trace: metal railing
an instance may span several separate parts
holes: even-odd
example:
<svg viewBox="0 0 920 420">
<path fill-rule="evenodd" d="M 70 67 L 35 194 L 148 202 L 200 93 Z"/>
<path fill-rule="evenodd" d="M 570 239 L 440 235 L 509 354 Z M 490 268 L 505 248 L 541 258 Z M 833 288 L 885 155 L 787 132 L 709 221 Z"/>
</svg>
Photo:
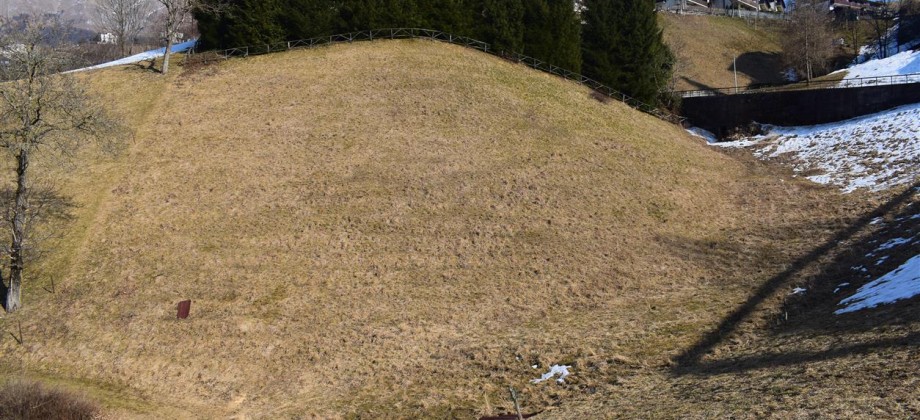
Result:
<svg viewBox="0 0 920 420">
<path fill-rule="evenodd" d="M 362 31 L 298 40 L 220 50 L 199 52 L 193 51 L 185 56 L 185 63 L 206 63 L 238 57 L 244 57 L 302 49 L 307 49 L 342 43 L 388 39 L 428 39 L 467 47 L 522 64 L 537 70 L 552 74 L 588 87 L 605 96 L 624 103 L 631 107 L 671 123 L 680 124 L 686 119 L 645 103 L 620 92 L 602 83 L 582 75 L 541 60 L 518 53 L 495 49 L 485 42 L 436 30 L 417 28 L 390 28 Z"/>
<path fill-rule="evenodd" d="M 701 97 L 725 95 L 799 91 L 804 90 L 814 90 L 835 89 L 854 88 L 874 86 L 895 85 L 920 83 L 920 73 L 912 73 L 914 74 L 869 77 L 839 80 L 830 80 L 803 82 L 779 85 L 754 85 L 746 87 L 714 88 L 709 89 L 676 91 L 675 93 L 683 98 Z"/>
<path fill-rule="evenodd" d="M 789 16 L 787 13 L 770 11 L 761 11 L 732 8 L 728 9 L 715 7 L 706 7 L 690 5 L 684 6 L 663 6 L 658 6 L 656 10 L 660 12 L 667 12 L 682 15 L 715 16 L 731 17 L 752 20 L 778 20 L 782 21 L 789 20 Z"/>
</svg>

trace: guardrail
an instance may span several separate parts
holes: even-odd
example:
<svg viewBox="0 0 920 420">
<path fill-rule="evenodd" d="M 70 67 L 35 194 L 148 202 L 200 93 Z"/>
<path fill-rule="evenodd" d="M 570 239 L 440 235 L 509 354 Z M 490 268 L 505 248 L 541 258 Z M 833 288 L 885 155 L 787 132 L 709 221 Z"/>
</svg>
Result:
<svg viewBox="0 0 920 420">
<path fill-rule="evenodd" d="M 732 8 L 727 9 L 723 8 L 695 6 L 691 5 L 681 6 L 667 6 L 663 5 L 656 8 L 657 12 L 667 12 L 680 15 L 717 16 L 739 18 L 753 20 L 789 20 L 789 14 L 781 12 L 760 11 Z"/>
<path fill-rule="evenodd" d="M 783 92 L 805 90 L 836 89 L 866 87 L 871 86 L 894 85 L 920 83 L 920 73 L 912 73 L 914 74 L 882 76 L 837 80 L 814 81 L 780 85 L 757 85 L 741 88 L 718 88 L 695 90 L 676 91 L 675 93 L 683 98 L 756 93 Z"/>
<path fill-rule="evenodd" d="M 188 53 L 185 58 L 185 63 L 205 63 L 239 57 L 243 57 L 295 50 L 315 48 L 334 44 L 387 39 L 428 39 L 462 46 L 474 49 L 525 65 L 534 69 L 549 73 L 583 85 L 605 96 L 624 103 L 638 110 L 675 124 L 680 124 L 686 119 L 654 107 L 620 92 L 602 83 L 582 75 L 541 60 L 518 53 L 495 49 L 485 42 L 436 30 L 417 28 L 390 28 L 354 32 L 299 40 L 211 51 Z"/>
</svg>

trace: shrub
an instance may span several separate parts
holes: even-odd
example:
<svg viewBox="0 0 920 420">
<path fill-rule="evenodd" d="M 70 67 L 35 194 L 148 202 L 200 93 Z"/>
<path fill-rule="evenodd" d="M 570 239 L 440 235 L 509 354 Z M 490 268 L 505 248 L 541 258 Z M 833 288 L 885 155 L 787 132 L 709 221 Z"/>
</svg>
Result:
<svg viewBox="0 0 920 420">
<path fill-rule="evenodd" d="M 0 391 L 0 418 L 12 420 L 40 419 L 85 420 L 97 418 L 99 410 L 96 404 L 82 397 L 74 395 L 62 390 L 48 388 L 37 382 L 25 381 L 9 381 Z"/>
</svg>

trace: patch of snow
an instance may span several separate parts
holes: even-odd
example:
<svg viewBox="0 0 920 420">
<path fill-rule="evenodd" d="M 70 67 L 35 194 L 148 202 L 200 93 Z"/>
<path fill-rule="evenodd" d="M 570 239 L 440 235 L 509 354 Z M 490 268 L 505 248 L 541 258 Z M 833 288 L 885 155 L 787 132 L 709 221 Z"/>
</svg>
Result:
<svg viewBox="0 0 920 420">
<path fill-rule="evenodd" d="M 872 257 L 884 251 L 886 251 L 902 245 L 909 244 L 915 239 L 912 238 L 894 238 L 881 245 L 876 248 L 876 250 L 866 255 L 866 257 Z"/>
<path fill-rule="evenodd" d="M 713 145 L 720 147 L 737 147 L 752 148 L 755 156 L 764 159 L 791 157 L 794 170 L 798 173 L 808 172 L 806 178 L 817 183 L 838 185 L 846 194 L 861 189 L 878 191 L 913 182 L 920 177 L 920 172 L 915 169 L 920 166 L 920 103 L 840 122 L 812 126 L 792 127 L 764 126 L 766 134 L 733 142 L 724 142 Z"/>
<path fill-rule="evenodd" d="M 842 289 L 850 285 L 850 283 L 842 283 L 836 287 L 833 293 L 836 294 Z"/>
<path fill-rule="evenodd" d="M 803 294 L 808 291 L 806 290 L 808 289 L 796 287 L 790 294 L 791 295 L 798 295 Z"/>
<path fill-rule="evenodd" d="M 884 220 L 884 218 L 882 217 L 877 217 L 870 221 L 870 224 L 874 225 L 882 223 Z"/>
<path fill-rule="evenodd" d="M 565 378 L 570 375 L 569 368 L 570 370 L 571 366 L 567 366 L 553 365 L 550 369 L 550 371 L 542 375 L 541 378 L 531 380 L 531 383 L 538 383 L 543 382 L 552 378 L 557 375 L 560 377 L 555 381 L 558 383 L 564 383 Z"/>
<path fill-rule="evenodd" d="M 715 143 L 711 143 L 712 146 L 720 147 L 725 148 L 745 148 L 759 145 L 767 139 L 761 135 L 757 137 L 749 138 L 741 140 L 733 141 L 728 141 Z"/>
<path fill-rule="evenodd" d="M 905 76 L 903 77 L 896 77 L 889 81 L 883 80 L 878 81 L 878 84 L 903 83 L 907 83 L 920 82 L 920 61 L 920 51 L 906 51 L 898 53 L 886 58 L 882 59 L 871 60 L 864 63 L 855 65 L 845 70 L 847 73 L 843 80 L 840 82 L 840 86 L 847 86 L 849 80 L 864 78 L 891 76 Z"/>
<path fill-rule="evenodd" d="M 878 279 L 863 286 L 852 296 L 841 301 L 840 305 L 847 306 L 834 312 L 838 315 L 875 307 L 914 297 L 920 295 L 920 254 L 909 260 L 901 266 Z"/>
<path fill-rule="evenodd" d="M 164 56 L 165 48 L 166 47 L 141 53 L 113 61 L 97 65 L 80 69 L 70 71 L 69 73 L 86 71 L 131 64 L 147 60 L 158 58 Z M 197 40 L 192 40 L 178 44 L 172 46 L 171 51 L 173 53 L 177 53 L 184 52 L 193 48 L 197 42 Z"/>
<path fill-rule="evenodd" d="M 533 365 L 532 364 L 532 369 L 536 369 L 540 366 L 539 365 L 535 365 L 537 364 Z"/>
<path fill-rule="evenodd" d="M 704 129 L 696 127 L 691 127 L 685 130 L 692 135 L 704 139 L 708 143 L 712 144 L 718 142 L 717 137 L 712 133 Z"/>
<path fill-rule="evenodd" d="M 881 245 L 877 248 L 876 252 L 883 251 L 894 248 L 901 245 L 910 243 L 913 240 L 910 238 L 895 238 Z"/>
</svg>

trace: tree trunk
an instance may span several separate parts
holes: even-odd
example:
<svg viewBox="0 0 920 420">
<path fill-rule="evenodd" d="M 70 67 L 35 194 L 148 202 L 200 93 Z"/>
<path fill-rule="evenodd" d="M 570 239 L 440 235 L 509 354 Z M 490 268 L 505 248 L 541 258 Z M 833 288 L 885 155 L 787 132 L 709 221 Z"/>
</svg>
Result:
<svg viewBox="0 0 920 420">
<path fill-rule="evenodd" d="M 162 74 L 166 74 L 168 73 L 170 53 L 173 45 L 173 34 L 167 34 L 167 41 L 166 48 L 164 54 L 164 59 L 162 69 Z"/>
<path fill-rule="evenodd" d="M 10 250 L 10 271 L 9 286 L 6 293 L 5 308 L 8 313 L 16 312 L 21 306 L 21 291 L 22 273 L 24 268 L 23 255 L 23 244 L 25 228 L 25 214 L 28 208 L 27 197 L 27 172 L 29 164 L 29 156 L 28 151 L 22 149 L 17 157 L 17 187 L 13 211 L 12 230 L 12 242 Z"/>
</svg>

